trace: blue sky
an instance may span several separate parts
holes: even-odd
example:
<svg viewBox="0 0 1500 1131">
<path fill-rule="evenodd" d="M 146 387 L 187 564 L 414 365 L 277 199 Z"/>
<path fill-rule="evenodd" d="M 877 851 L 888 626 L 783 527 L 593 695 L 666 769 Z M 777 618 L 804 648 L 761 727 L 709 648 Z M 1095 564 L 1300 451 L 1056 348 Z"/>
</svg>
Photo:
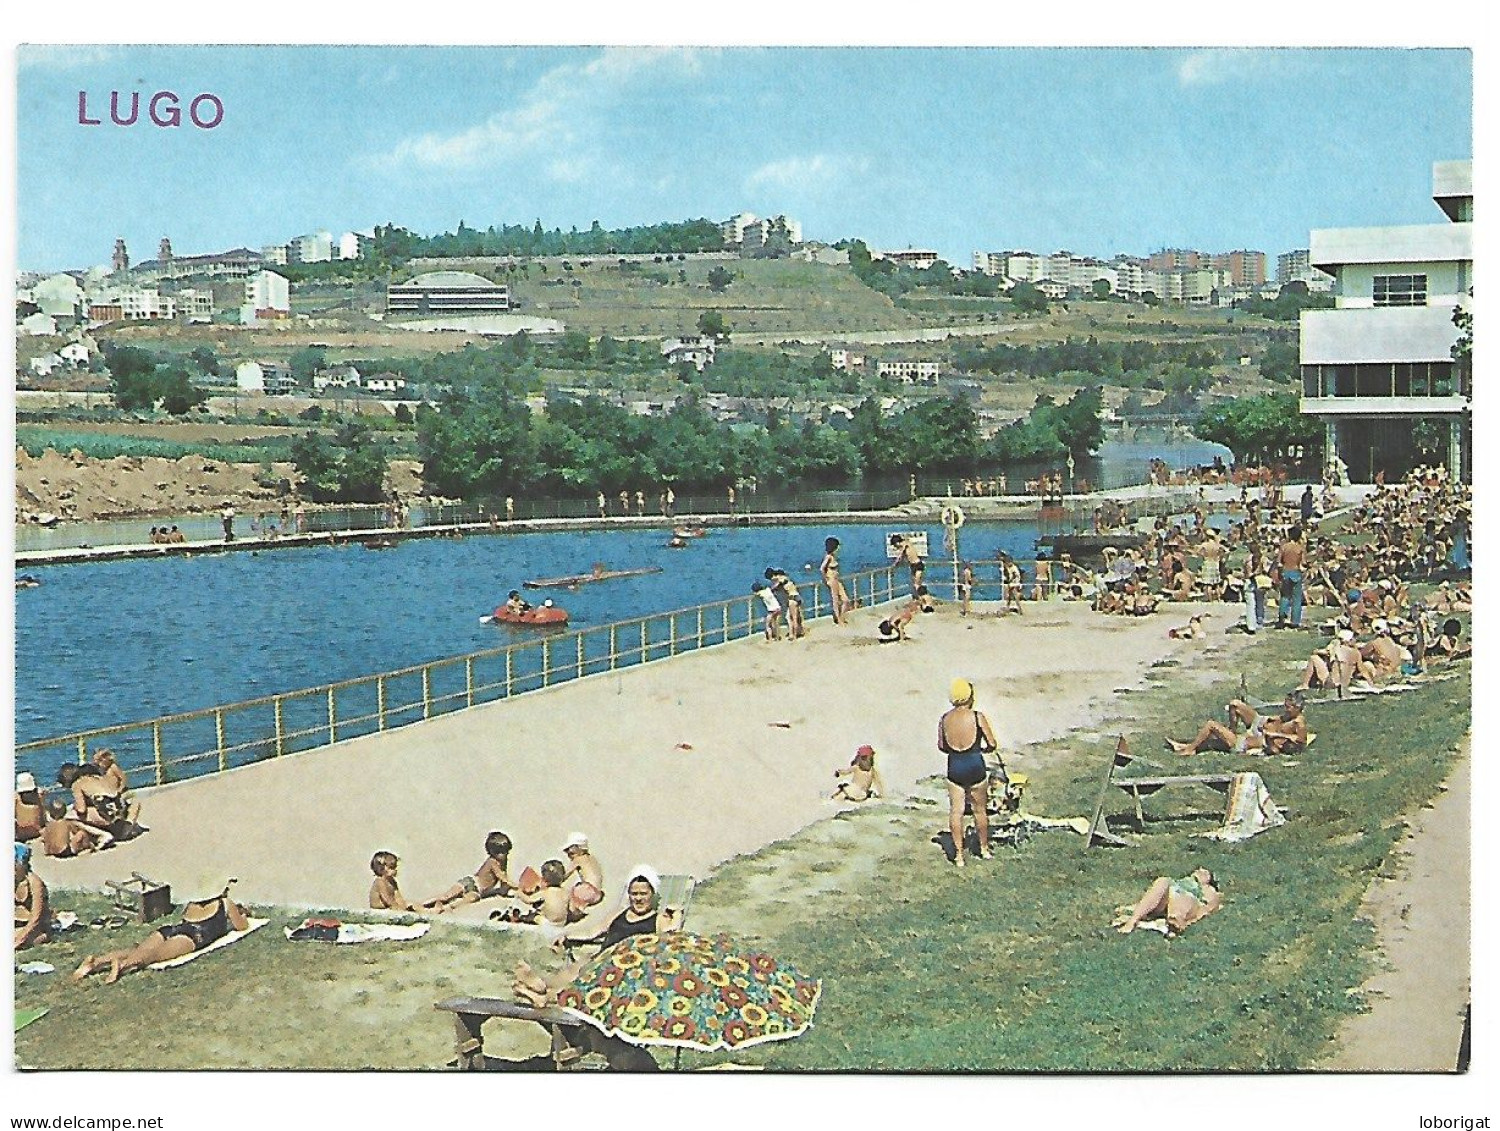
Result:
<svg viewBox="0 0 1500 1131">
<path fill-rule="evenodd" d="M 1224 49 L 232 47 L 21 47 L 17 66 L 18 266 L 47 270 L 107 262 L 115 237 L 124 236 L 135 260 L 152 257 L 163 234 L 179 254 L 266 244 L 321 227 L 336 232 L 391 220 L 422 233 L 507 222 L 614 227 L 672 219 L 785 212 L 801 220 L 808 239 L 862 238 L 875 247 L 931 246 L 964 267 L 976 248 L 1144 254 L 1163 246 L 1279 251 L 1306 246 L 1310 228 L 1431 222 L 1430 164 L 1472 154 L 1472 55 L 1460 49 Z M 109 125 L 108 100 L 111 91 L 215 93 L 227 110 L 215 130 Z M 105 125 L 78 125 L 78 91 Z"/>
</svg>

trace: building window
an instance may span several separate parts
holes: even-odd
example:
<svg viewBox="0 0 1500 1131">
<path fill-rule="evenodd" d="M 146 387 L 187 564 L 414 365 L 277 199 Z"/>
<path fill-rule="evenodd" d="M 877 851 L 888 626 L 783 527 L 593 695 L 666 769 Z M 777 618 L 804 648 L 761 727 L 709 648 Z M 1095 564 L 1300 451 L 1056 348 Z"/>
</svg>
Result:
<svg viewBox="0 0 1500 1131">
<path fill-rule="evenodd" d="M 1373 300 L 1375 306 L 1424 306 L 1427 302 L 1427 275 L 1375 275 L 1373 281 Z"/>
</svg>

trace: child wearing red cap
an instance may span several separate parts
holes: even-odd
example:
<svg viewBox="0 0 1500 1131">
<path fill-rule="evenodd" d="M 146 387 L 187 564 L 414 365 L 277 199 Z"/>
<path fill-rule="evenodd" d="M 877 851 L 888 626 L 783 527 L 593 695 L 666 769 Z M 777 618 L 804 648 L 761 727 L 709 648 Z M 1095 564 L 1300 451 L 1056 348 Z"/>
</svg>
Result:
<svg viewBox="0 0 1500 1131">
<path fill-rule="evenodd" d="M 884 786 L 879 774 L 874 768 L 875 752 L 872 746 L 862 745 L 858 749 L 849 767 L 834 772 L 835 779 L 841 779 L 831 799 L 859 802 L 884 794 Z"/>
</svg>

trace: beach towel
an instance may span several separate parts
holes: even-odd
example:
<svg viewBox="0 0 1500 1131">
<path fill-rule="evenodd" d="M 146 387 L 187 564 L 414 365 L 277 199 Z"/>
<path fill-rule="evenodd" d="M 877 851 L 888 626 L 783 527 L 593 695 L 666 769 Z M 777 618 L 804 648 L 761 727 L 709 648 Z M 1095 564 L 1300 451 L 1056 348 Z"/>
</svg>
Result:
<svg viewBox="0 0 1500 1131">
<path fill-rule="evenodd" d="M 302 929 L 308 925 L 305 921 L 297 927 L 284 927 L 284 934 L 290 940 L 328 941 L 338 944 L 355 944 L 379 941 L 410 941 L 423 937 L 430 929 L 430 924 L 425 922 L 406 925 L 396 924 L 358 924 L 340 923 L 330 932 L 309 933 Z"/>
<path fill-rule="evenodd" d="M 270 919 L 260 918 L 249 918 L 247 928 L 243 931 L 232 931 L 201 950 L 196 950 L 179 957 L 150 965 L 149 970 L 163 970 L 183 965 L 211 952 L 229 946 L 266 925 Z"/>
<path fill-rule="evenodd" d="M 1284 824 L 1286 819 L 1269 795 L 1259 774 L 1255 772 L 1239 772 L 1234 774 L 1230 786 L 1225 822 L 1221 828 L 1201 835 L 1209 838 L 1232 842 L 1245 840 L 1267 829 Z"/>
<path fill-rule="evenodd" d="M 27 1008 L 15 1007 L 14 1012 L 14 1032 L 18 1032 L 45 1016 L 49 1011 L 49 1007 L 33 1007 Z"/>
<path fill-rule="evenodd" d="M 1044 829 L 1053 828 L 1067 828 L 1081 835 L 1087 835 L 1089 827 L 1089 821 L 1086 817 L 1063 818 L 1056 818 L 1040 816 L 1024 811 L 1017 813 L 1017 823 L 1028 823 Z"/>
</svg>

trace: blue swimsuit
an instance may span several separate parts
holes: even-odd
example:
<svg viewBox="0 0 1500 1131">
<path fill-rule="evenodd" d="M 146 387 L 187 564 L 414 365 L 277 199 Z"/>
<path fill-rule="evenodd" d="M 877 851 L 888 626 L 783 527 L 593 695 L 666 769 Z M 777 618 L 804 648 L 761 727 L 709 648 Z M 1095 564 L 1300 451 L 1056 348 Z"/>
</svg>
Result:
<svg viewBox="0 0 1500 1131">
<path fill-rule="evenodd" d="M 989 749 L 983 730 L 979 724 L 980 715 L 976 711 L 976 736 L 970 748 L 960 751 L 952 750 L 948 745 L 941 721 L 939 725 L 938 750 L 947 754 L 947 781 L 964 789 L 975 787 L 986 779 L 988 771 L 983 755 Z"/>
</svg>

